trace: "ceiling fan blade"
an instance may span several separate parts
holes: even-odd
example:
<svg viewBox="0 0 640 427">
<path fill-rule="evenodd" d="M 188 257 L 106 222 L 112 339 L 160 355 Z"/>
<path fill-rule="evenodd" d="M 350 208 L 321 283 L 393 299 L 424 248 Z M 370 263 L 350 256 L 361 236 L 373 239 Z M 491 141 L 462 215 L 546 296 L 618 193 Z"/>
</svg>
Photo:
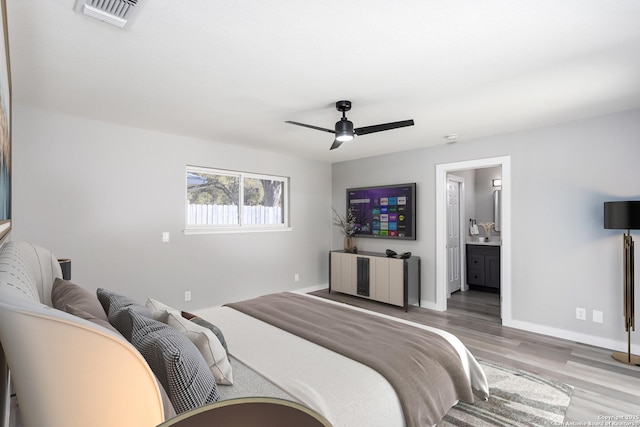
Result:
<svg viewBox="0 0 640 427">
<path fill-rule="evenodd" d="M 413 120 L 407 120 L 401 121 L 388 123 L 369 126 L 354 129 L 354 133 L 357 135 L 361 135 L 394 129 L 404 127 L 411 126 L 415 125 Z"/>
<path fill-rule="evenodd" d="M 293 121 L 285 121 L 285 123 L 293 124 L 296 125 L 313 129 L 327 132 L 335 134 L 335 130 L 333 130 L 316 126 L 302 123 Z"/>
<path fill-rule="evenodd" d="M 342 141 L 338 141 L 336 138 L 333 143 L 331 147 L 330 146 L 330 150 L 333 150 L 339 147 L 342 143 Z"/>
</svg>

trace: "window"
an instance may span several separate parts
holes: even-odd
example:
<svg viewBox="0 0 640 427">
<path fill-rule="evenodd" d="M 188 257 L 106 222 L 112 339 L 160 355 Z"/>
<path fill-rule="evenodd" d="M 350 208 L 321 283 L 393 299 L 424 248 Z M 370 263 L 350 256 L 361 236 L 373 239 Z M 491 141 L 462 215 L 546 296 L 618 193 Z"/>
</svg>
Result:
<svg viewBox="0 0 640 427">
<path fill-rule="evenodd" d="M 186 226 L 185 233 L 198 233 L 249 230 L 259 231 L 270 230 L 288 230 L 288 178 L 275 176 L 188 166 L 186 172 L 187 199 L 186 204 Z"/>
</svg>

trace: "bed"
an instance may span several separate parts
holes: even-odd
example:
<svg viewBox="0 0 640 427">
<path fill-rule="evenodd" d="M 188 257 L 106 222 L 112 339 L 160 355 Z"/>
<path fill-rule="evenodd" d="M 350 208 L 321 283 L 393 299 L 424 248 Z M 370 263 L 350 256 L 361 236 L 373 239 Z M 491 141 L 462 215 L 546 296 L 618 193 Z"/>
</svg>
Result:
<svg viewBox="0 0 640 427">
<path fill-rule="evenodd" d="M 302 403 L 323 415 L 336 427 L 375 426 L 390 427 L 434 425 L 459 400 L 470 402 L 469 394 L 459 391 L 447 392 L 448 383 L 466 383 L 459 386 L 467 388 L 480 398 L 488 398 L 488 385 L 482 369 L 475 358 L 455 336 L 445 331 L 306 294 L 282 293 L 200 311 L 195 313 L 222 329 L 229 345 L 229 354 Z M 302 324 L 302 331 L 314 323 L 326 323 L 320 318 L 307 318 L 307 312 L 314 311 L 313 306 L 322 313 L 332 310 L 340 310 L 326 317 L 349 316 L 356 319 L 365 316 L 371 317 L 374 326 L 378 320 L 397 330 L 419 330 L 438 337 L 452 352 L 458 370 L 462 369 L 464 378 L 452 381 L 448 374 L 442 379 L 442 370 L 420 378 L 422 367 L 431 363 L 417 362 L 414 367 L 394 378 L 392 369 L 376 369 L 314 342 L 297 335 L 300 331 L 286 331 L 288 325 Z M 403 355 L 397 353 L 404 340 L 399 334 L 401 343 L 392 344 L 385 338 L 377 353 L 396 354 L 383 360 L 384 365 Z M 347 325 L 342 331 L 349 331 L 355 344 L 359 335 L 365 341 L 377 343 L 377 339 L 361 328 L 357 319 L 358 325 Z M 404 382 L 412 383 L 402 395 L 397 388 Z M 329 330 L 324 338 L 329 347 L 334 339 Z M 280 327 L 274 325 L 279 312 L 284 314 Z M 409 356 L 401 365 L 411 365 L 413 357 Z M 413 334 L 410 345 L 402 353 L 415 346 Z M 421 406 L 425 400 L 427 405 L 436 406 L 425 409 Z M 411 395 L 411 387 L 417 387 L 415 393 Z M 337 328 L 335 323 L 324 328 Z M 307 299 L 312 308 L 307 308 Z M 385 376 L 378 371 L 386 371 Z"/>
<path fill-rule="evenodd" d="M 227 359 L 233 368 L 233 385 L 217 382 L 209 368 L 221 368 L 205 361 L 193 343 L 174 330 L 174 324 L 163 325 L 162 340 L 185 352 L 197 366 L 198 376 L 210 376 L 211 390 L 218 389 L 222 401 L 260 396 L 290 400 L 316 411 L 337 427 L 362 427 L 426 426 L 435 424 L 459 400 L 473 400 L 472 390 L 481 398 L 488 398 L 487 380 L 477 361 L 457 338 L 443 331 L 308 295 L 285 292 L 198 311 L 197 315 L 223 331 L 229 349 L 228 354 L 210 330 L 206 333 L 219 348 L 217 364 Z M 11 382 L 18 397 L 20 413 L 26 426 L 64 426 L 73 425 L 151 427 L 171 418 L 170 409 L 179 409 L 169 386 L 169 403 L 165 400 L 155 372 L 133 344 L 124 337 L 125 330 L 109 329 L 102 297 L 112 295 L 114 302 L 134 302 L 130 309 L 116 312 L 144 320 L 144 326 L 155 321 L 135 313 L 154 307 L 163 310 L 180 324 L 190 323 L 179 309 L 171 309 L 150 298 L 145 307 L 125 296 L 102 289 L 97 296 L 77 285 L 60 280 L 61 272 L 56 258 L 48 250 L 27 242 L 8 242 L 0 248 L 0 350 L 0 423 L 4 426 L 14 412 L 9 410 Z M 68 312 L 55 308 L 54 296 L 57 282 L 58 289 L 72 290 L 82 301 L 63 304 Z M 196 404 L 193 410 L 206 411 L 206 402 Z M 369 359 L 382 361 L 382 366 L 371 366 Z M 84 311 L 96 305 L 96 314 Z M 431 353 L 431 347 L 438 348 L 440 353 Z M 101 323 L 98 314 L 106 319 Z"/>
</svg>

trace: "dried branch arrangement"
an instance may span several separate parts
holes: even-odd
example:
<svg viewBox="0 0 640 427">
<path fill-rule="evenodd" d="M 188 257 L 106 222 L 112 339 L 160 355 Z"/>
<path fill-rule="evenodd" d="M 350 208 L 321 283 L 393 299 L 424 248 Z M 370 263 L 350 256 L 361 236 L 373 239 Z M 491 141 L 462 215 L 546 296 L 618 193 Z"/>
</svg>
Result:
<svg viewBox="0 0 640 427">
<path fill-rule="evenodd" d="M 493 222 L 483 222 L 477 224 L 482 227 L 484 229 L 485 233 L 485 234 L 488 238 L 490 235 L 491 230 L 495 225 L 495 223 Z"/>
</svg>

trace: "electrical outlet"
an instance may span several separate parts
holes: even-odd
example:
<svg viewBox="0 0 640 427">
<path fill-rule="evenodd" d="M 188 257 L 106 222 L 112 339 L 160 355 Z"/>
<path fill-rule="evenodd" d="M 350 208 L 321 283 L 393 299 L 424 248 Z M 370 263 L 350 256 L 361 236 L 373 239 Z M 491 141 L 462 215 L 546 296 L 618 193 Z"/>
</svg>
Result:
<svg viewBox="0 0 640 427">
<path fill-rule="evenodd" d="M 299 274 L 297 273 L 295 274 L 294 275 L 294 282 L 299 282 L 300 278 Z"/>
<path fill-rule="evenodd" d="M 603 323 L 603 311 L 593 310 L 592 315 L 592 321 L 596 323 Z"/>
<path fill-rule="evenodd" d="M 162 235 L 162 242 L 166 243 L 170 241 L 170 233 L 168 232 L 163 232 Z"/>
<path fill-rule="evenodd" d="M 581 320 L 586 320 L 586 309 L 584 308 L 576 308 L 576 319 Z"/>
<path fill-rule="evenodd" d="M 185 291 L 184 298 L 185 301 L 190 301 L 191 299 L 191 291 Z"/>
</svg>

